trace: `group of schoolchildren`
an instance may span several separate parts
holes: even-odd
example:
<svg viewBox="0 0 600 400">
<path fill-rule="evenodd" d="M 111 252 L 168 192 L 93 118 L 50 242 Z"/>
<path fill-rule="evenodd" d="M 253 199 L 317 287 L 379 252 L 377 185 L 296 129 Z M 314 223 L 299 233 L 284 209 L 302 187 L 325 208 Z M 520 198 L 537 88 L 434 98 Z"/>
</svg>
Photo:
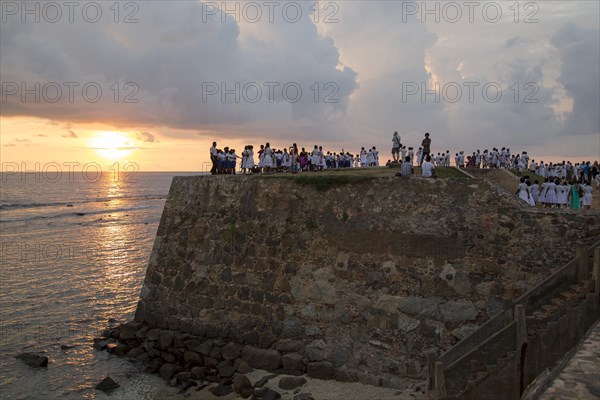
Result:
<svg viewBox="0 0 600 400">
<path fill-rule="evenodd" d="M 239 157 L 234 150 L 226 147 L 222 150 L 217 148 L 217 143 L 213 141 L 213 145 L 210 149 L 210 155 L 212 163 L 211 174 L 236 174 L 237 160 L 241 159 L 240 168 L 242 173 L 261 173 L 268 174 L 276 172 L 289 172 L 294 173 L 312 171 L 320 171 L 332 168 L 345 168 L 375 166 L 379 166 L 379 153 L 374 145 L 369 151 L 363 147 L 357 156 L 343 150 L 339 153 L 324 151 L 322 147 L 315 145 L 312 151 L 308 151 L 304 148 L 299 149 L 295 143 L 288 148 L 280 149 L 271 148 L 270 143 L 261 146 L 257 153 L 259 163 L 255 163 L 255 155 L 254 146 L 250 145 L 246 146 Z"/>
<path fill-rule="evenodd" d="M 530 160 L 527 151 L 512 156 L 509 148 L 503 147 L 499 150 L 495 147 L 491 150 L 475 151 L 467 157 L 463 151 L 454 154 L 454 163 L 459 168 L 503 168 L 535 173 L 543 177 L 544 181 L 541 185 L 537 179 L 532 183 L 528 176 L 523 176 L 517 190 L 517 196 L 531 205 L 541 204 L 546 208 L 590 208 L 592 201 L 592 180 L 596 181 L 597 190 L 600 191 L 600 167 L 597 160 L 593 165 L 588 161 L 574 164 L 568 161 L 554 164 Z M 293 173 L 324 170 L 328 169 L 379 166 L 379 153 L 375 146 L 367 150 L 364 147 L 355 155 L 343 150 L 339 153 L 324 151 L 322 147 L 315 145 L 311 152 L 303 148 L 299 149 L 295 142 L 290 148 L 272 149 L 269 142 L 261 146 L 257 153 L 259 163 L 255 162 L 254 146 L 247 144 L 239 157 L 233 148 L 216 149 L 217 143 L 213 142 L 210 152 L 212 164 L 211 174 L 236 174 L 237 160 L 241 160 L 240 167 L 242 173 L 260 173 L 289 172 Z M 425 135 L 424 141 L 415 154 L 413 148 L 401 145 L 399 135 L 394 132 L 392 154 L 395 162 L 404 162 L 401 175 L 405 176 L 411 174 L 416 155 L 416 162 L 423 167 L 422 176 L 433 176 L 435 166 L 450 166 L 450 152 L 431 154 L 429 134 Z"/>
<path fill-rule="evenodd" d="M 528 176 L 523 176 L 520 180 L 516 194 L 524 201 L 534 208 L 538 204 L 542 204 L 544 208 L 554 208 L 589 209 L 592 203 L 593 191 L 590 181 L 584 180 L 580 182 L 576 180 L 562 180 L 558 178 L 546 178 L 540 186 L 537 180 L 532 184 Z M 597 188 L 600 184 L 600 180 L 597 177 Z"/>
</svg>

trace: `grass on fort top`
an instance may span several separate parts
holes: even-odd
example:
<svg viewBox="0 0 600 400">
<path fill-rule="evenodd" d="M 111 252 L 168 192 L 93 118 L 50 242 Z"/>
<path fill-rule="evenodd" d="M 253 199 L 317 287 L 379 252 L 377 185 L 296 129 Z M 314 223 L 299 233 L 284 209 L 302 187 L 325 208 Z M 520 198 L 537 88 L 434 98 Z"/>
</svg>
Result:
<svg viewBox="0 0 600 400">
<path fill-rule="evenodd" d="M 525 176 L 529 176 L 529 180 L 530 180 L 532 184 L 537 180 L 539 184 L 543 183 L 545 179 L 545 178 L 540 175 L 537 174 L 529 171 L 520 171 L 516 169 L 511 169 L 510 171 L 518 177 Z"/>
<path fill-rule="evenodd" d="M 385 167 L 370 167 L 368 168 L 355 168 L 331 169 L 319 172 L 312 172 L 297 174 L 296 175 L 288 174 L 260 175 L 262 178 L 273 179 L 288 179 L 296 181 L 299 184 L 316 187 L 317 189 L 324 190 L 336 186 L 360 182 L 376 178 L 394 177 L 398 169 Z M 454 168 L 442 167 L 436 167 L 435 172 L 437 178 L 455 178 L 468 179 L 468 177 Z M 421 177 L 421 171 L 420 167 L 415 167 L 415 172 L 414 176 Z"/>
</svg>

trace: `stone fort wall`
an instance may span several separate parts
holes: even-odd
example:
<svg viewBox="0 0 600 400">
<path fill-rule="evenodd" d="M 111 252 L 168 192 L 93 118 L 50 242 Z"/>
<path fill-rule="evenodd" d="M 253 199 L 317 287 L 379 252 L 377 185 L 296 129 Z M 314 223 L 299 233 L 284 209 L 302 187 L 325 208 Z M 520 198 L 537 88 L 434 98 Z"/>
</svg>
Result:
<svg viewBox="0 0 600 400">
<path fill-rule="evenodd" d="M 416 385 L 427 377 L 425 354 L 432 349 L 438 356 L 462 338 L 575 255 L 575 244 L 590 244 L 600 233 L 600 216 L 591 214 L 533 210 L 482 181 L 469 179 L 419 179 L 377 178 L 334 186 L 326 190 L 297 183 L 290 177 L 204 177 L 174 177 L 158 230 L 136 314 L 135 329 L 145 326 L 136 336 L 163 352 L 168 349 L 182 365 L 194 360 L 211 368 L 238 367 L 241 359 L 252 367 L 308 374 L 320 378 L 362 382 L 401 388 Z"/>
</svg>

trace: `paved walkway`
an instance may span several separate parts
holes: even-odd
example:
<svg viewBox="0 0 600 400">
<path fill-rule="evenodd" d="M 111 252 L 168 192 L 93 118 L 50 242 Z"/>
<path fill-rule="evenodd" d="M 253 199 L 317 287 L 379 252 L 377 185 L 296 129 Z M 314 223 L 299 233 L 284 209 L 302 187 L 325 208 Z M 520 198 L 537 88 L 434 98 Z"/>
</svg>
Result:
<svg viewBox="0 0 600 400">
<path fill-rule="evenodd" d="M 584 341 L 561 372 L 551 381 L 549 385 L 535 400 L 575 399 L 600 399 L 600 321 L 597 321 Z"/>
</svg>

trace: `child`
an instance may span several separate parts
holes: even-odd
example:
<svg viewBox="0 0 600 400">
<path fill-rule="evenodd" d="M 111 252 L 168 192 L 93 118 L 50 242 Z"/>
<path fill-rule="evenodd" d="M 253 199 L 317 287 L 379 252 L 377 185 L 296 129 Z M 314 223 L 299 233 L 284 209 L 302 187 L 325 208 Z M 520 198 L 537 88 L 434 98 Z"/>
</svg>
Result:
<svg viewBox="0 0 600 400">
<path fill-rule="evenodd" d="M 570 193 L 569 191 L 570 205 L 571 209 L 580 209 L 581 205 L 581 200 L 579 194 L 580 189 L 580 185 L 575 182 L 570 182 Z"/>
<path fill-rule="evenodd" d="M 582 205 L 584 209 L 588 209 L 588 211 L 591 207 L 592 201 L 592 187 L 590 183 L 590 181 L 584 181 L 584 182 L 582 186 L 583 192 L 583 196 L 581 202 Z"/>
<path fill-rule="evenodd" d="M 532 186 L 530 180 L 526 180 L 528 195 L 528 203 L 531 207 L 535 207 L 535 203 L 536 204 L 533 199 L 532 192 Z"/>
<path fill-rule="evenodd" d="M 528 203 L 529 203 L 528 186 L 525 181 L 525 177 L 521 177 L 519 185 L 516 193 L 520 199 Z"/>
<path fill-rule="evenodd" d="M 539 201 L 539 184 L 538 180 L 535 180 L 531 190 L 532 197 L 535 203 L 537 204 Z"/>
</svg>

